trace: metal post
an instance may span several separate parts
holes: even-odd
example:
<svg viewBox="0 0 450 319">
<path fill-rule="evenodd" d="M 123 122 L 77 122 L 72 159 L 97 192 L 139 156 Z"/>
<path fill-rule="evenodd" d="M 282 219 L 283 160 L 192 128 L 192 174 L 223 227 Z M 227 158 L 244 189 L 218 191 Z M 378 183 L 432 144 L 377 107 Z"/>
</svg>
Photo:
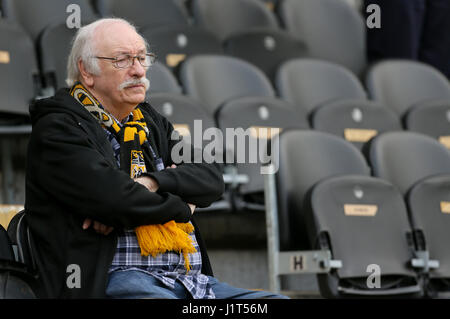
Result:
<svg viewBox="0 0 450 319">
<path fill-rule="evenodd" d="M 279 263 L 279 235 L 278 220 L 277 201 L 275 177 L 275 172 L 274 167 L 271 163 L 268 167 L 267 174 L 264 175 L 264 181 L 265 203 L 267 236 L 268 258 L 269 282 L 270 290 L 278 294 L 280 290 Z"/>
</svg>

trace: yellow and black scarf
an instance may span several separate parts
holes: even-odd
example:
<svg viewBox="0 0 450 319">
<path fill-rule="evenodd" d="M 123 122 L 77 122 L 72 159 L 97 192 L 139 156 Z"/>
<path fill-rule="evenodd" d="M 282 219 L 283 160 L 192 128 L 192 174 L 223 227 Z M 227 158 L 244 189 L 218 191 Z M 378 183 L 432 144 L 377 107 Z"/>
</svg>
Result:
<svg viewBox="0 0 450 319">
<path fill-rule="evenodd" d="M 136 178 L 147 171 L 148 168 L 154 171 L 164 169 L 164 166 L 158 168 L 158 163 L 155 162 L 156 154 L 148 139 L 149 135 L 149 131 L 144 117 L 138 106 L 132 112 L 133 120 L 126 123 L 121 127 L 116 121 L 87 90 L 81 83 L 77 83 L 71 88 L 70 93 L 80 104 L 84 106 L 103 128 L 111 132 L 120 144 L 120 167 L 132 178 Z M 195 231 L 191 223 L 175 223 L 175 221 L 170 221 L 161 225 L 148 225 L 136 227 L 135 231 L 141 251 L 141 255 L 146 256 L 151 255 L 154 257 L 159 254 L 171 251 L 182 252 L 184 257 L 186 270 L 190 271 L 190 266 L 188 254 L 196 252 L 189 234 Z"/>
</svg>

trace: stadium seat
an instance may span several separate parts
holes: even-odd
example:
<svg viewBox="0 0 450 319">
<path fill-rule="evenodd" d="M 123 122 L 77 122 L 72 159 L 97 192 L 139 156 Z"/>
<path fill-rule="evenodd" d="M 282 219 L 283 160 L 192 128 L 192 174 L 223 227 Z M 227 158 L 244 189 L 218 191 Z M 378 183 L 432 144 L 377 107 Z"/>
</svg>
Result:
<svg viewBox="0 0 450 319">
<path fill-rule="evenodd" d="M 205 28 L 214 33 L 217 37 L 223 41 L 233 35 L 245 31 L 258 29 L 271 30 L 278 30 L 279 26 L 274 14 L 268 10 L 260 0 L 230 0 L 226 1 L 218 0 L 193 0 L 192 6 L 195 24 Z"/>
<path fill-rule="evenodd" d="M 446 174 L 450 174 L 450 151 L 430 137 L 418 133 L 405 131 L 403 132 L 387 132 L 380 135 L 371 140 L 366 150 L 366 155 L 372 168 L 373 175 L 389 181 L 394 185 L 398 187 L 401 193 L 405 195 L 414 184 L 421 180 L 434 175 Z"/>
<path fill-rule="evenodd" d="M 373 169 L 373 174 L 390 181 L 403 193 L 407 201 L 412 225 L 415 233 L 416 244 L 421 252 L 424 260 L 422 274 L 425 279 L 426 292 L 431 297 L 450 296 L 450 255 L 443 244 L 448 240 L 448 228 L 450 221 L 448 202 L 450 203 L 449 191 L 450 179 L 450 151 L 430 137 L 412 132 L 393 132 L 384 134 L 373 139 L 368 155 Z"/>
<path fill-rule="evenodd" d="M 2 0 L 4 12 L 6 17 L 13 20 L 22 25 L 31 37 L 35 44 L 40 34 L 47 26 L 56 24 L 65 23 L 73 11 L 66 12 L 68 11 L 70 5 L 78 5 L 80 9 L 81 19 L 81 23 L 83 24 L 94 21 L 97 17 L 96 13 L 88 0 L 41 0 L 37 1 L 19 0 Z"/>
<path fill-rule="evenodd" d="M 308 49 L 308 53 L 311 57 L 325 60 L 340 64 L 344 66 L 360 77 L 363 75 L 367 67 L 365 35 L 365 25 L 363 19 L 360 14 L 345 1 L 327 0 L 285 0 L 280 3 L 279 12 L 282 21 L 286 29 L 296 38 L 306 44 Z"/>
<path fill-rule="evenodd" d="M 254 64 L 266 73 L 273 80 L 277 68 L 281 63 L 291 58 L 304 57 L 307 55 L 307 49 L 304 44 L 280 28 L 274 14 L 258 0 L 233 0 L 229 1 L 213 0 L 198 0 L 193 2 L 193 7 L 194 17 L 197 25 L 207 29 L 216 34 L 217 37 L 223 41 L 225 52 L 230 55 L 243 59 Z"/>
<path fill-rule="evenodd" d="M 161 26 L 180 25 L 187 26 L 189 23 L 188 14 L 186 9 L 180 1 L 166 0 L 133 0 L 129 1 L 113 0 L 96 0 L 96 7 L 102 17 L 110 17 L 112 16 L 126 19 L 135 25 L 139 29 L 146 26 L 157 27 Z"/>
<path fill-rule="evenodd" d="M 366 81 L 366 85 L 371 99 L 379 102 L 393 109 L 399 116 L 403 116 L 408 112 L 411 107 L 434 100 L 450 99 L 450 85 L 447 79 L 437 70 L 430 66 L 417 61 L 401 60 L 386 60 L 378 63 L 372 66 L 367 74 Z"/>
<path fill-rule="evenodd" d="M 186 60 L 181 67 L 180 72 L 180 79 L 186 94 L 202 102 L 208 109 L 209 114 L 214 115 L 215 111 L 225 102 L 229 101 L 236 98 L 248 96 L 257 96 L 274 97 L 274 90 L 266 76 L 258 69 L 249 63 L 239 59 L 231 57 L 214 55 L 197 55 Z"/>
<path fill-rule="evenodd" d="M 29 270 L 25 264 L 16 260 L 16 256 L 13 248 L 13 244 L 6 230 L 0 224 L 0 299 L 36 299 L 35 288 L 36 281 L 34 276 L 29 271 Z"/>
<path fill-rule="evenodd" d="M 437 139 L 447 147 L 450 147 L 450 84 L 443 74 L 432 67 L 419 62 L 400 60 L 390 60 L 376 64 L 369 70 L 366 81 L 371 98 L 388 106 L 398 114 L 401 118 L 405 129 L 428 135 Z"/>
<path fill-rule="evenodd" d="M 149 88 L 150 95 L 161 92 L 170 93 L 174 93 L 181 94 L 182 89 L 173 73 L 162 63 L 157 60 L 149 69 L 147 72 L 147 77 L 150 81 L 150 90 Z"/>
<path fill-rule="evenodd" d="M 44 86 L 47 88 L 53 88 L 53 90 L 58 90 L 56 89 L 67 87 L 67 85 L 65 81 L 67 77 L 67 60 L 70 53 L 71 46 L 71 42 L 76 33 L 77 29 L 70 29 L 64 24 L 59 24 L 46 27 L 38 41 L 38 48 L 40 60 L 41 71 L 44 78 Z"/>
<path fill-rule="evenodd" d="M 40 84 L 38 80 L 38 72 L 36 59 L 33 44 L 27 34 L 17 25 L 4 20 L 0 20 L 0 42 L 2 45 L 0 52 L 0 113 L 7 113 L 17 115 L 28 115 L 28 110 L 29 104 L 37 95 L 40 88 Z M 0 116 L 0 123 L 3 121 Z"/>
<path fill-rule="evenodd" d="M 272 156 L 276 156 L 276 150 L 272 153 L 270 147 L 272 138 L 281 131 L 292 128 L 307 129 L 308 125 L 305 112 L 301 112 L 292 107 L 289 103 L 270 97 L 244 97 L 229 101 L 220 108 L 216 115 L 217 122 L 224 136 L 225 146 L 227 156 L 226 163 L 234 165 L 238 174 L 248 176 L 248 182 L 240 184 L 236 191 L 234 199 L 237 209 L 264 210 L 264 183 L 260 165 L 266 164 Z M 242 136 L 237 134 L 241 132 Z"/>
<path fill-rule="evenodd" d="M 278 170 L 275 175 L 276 194 L 278 211 L 280 250 L 295 256 L 294 249 L 318 249 L 315 253 L 318 258 L 320 251 L 331 250 L 334 266 L 328 265 L 329 271 L 317 275 L 322 296 L 331 298 L 342 297 L 376 297 L 420 295 L 421 289 L 416 272 L 406 264 L 414 258 L 411 237 L 406 235 L 411 232 L 405 204 L 400 193 L 388 182 L 369 176 L 370 171 L 362 154 L 351 144 L 333 135 L 321 132 L 292 130 L 281 133 L 275 141 L 280 151 Z M 367 286 L 368 270 L 375 262 L 381 270 L 380 286 L 375 290 Z"/>
<path fill-rule="evenodd" d="M 362 85 L 359 81 L 350 71 L 339 65 L 330 62 L 313 59 L 296 59 L 285 62 L 281 65 L 277 73 L 275 84 L 278 92 L 281 98 L 297 106 L 310 112 L 315 108 L 323 104 L 328 102 L 346 99 L 357 99 L 366 100 L 367 96 L 365 91 Z"/>
<path fill-rule="evenodd" d="M 313 129 L 333 134 L 344 138 L 361 150 L 366 143 L 375 136 L 384 132 L 402 130 L 401 122 L 396 114 L 391 110 L 375 102 L 356 99 L 357 100 L 348 100 L 340 100 L 327 103 L 314 109 L 311 115 L 311 125 Z"/>
<path fill-rule="evenodd" d="M 213 34 L 206 30 L 201 28 L 184 26 L 164 26 L 162 27 L 145 27 L 140 32 L 148 42 L 152 50 L 159 58 L 161 62 L 176 72 L 181 62 L 185 60 L 189 56 L 197 54 L 223 54 L 223 49 L 221 43 Z"/>
</svg>

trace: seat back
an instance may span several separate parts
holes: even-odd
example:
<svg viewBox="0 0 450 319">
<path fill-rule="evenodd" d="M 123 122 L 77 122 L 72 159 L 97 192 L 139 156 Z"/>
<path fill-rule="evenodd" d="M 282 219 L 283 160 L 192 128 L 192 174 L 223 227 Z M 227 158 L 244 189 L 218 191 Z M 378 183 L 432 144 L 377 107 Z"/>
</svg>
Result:
<svg viewBox="0 0 450 319">
<path fill-rule="evenodd" d="M 378 101 L 382 104 L 391 108 L 401 116 L 402 116 L 412 107 L 417 104 L 428 100 L 439 99 L 450 99 L 450 85 L 445 76 L 431 66 L 416 61 L 396 60 L 390 60 L 377 63 L 368 71 L 366 81 L 367 86 L 371 99 Z"/>
<path fill-rule="evenodd" d="M 186 60 L 181 67 L 180 72 L 180 79 L 187 95 L 197 99 L 210 109 L 212 115 L 223 103 L 232 99 L 248 96 L 257 96 L 274 97 L 274 91 L 267 77 L 258 69 L 249 63 L 239 59 L 225 56 L 209 55 L 197 55 Z"/>
<path fill-rule="evenodd" d="M 336 136 L 318 131 L 306 131 L 290 130 L 282 133 L 279 137 L 274 139 L 274 147 L 279 150 L 279 158 L 275 157 L 276 167 L 279 167 L 276 178 L 280 232 L 280 246 L 281 250 L 310 248 L 306 233 L 306 228 L 303 209 L 303 205 L 305 196 L 312 186 L 323 179 L 338 175 L 369 175 L 370 170 L 362 154 L 355 146 Z"/>
<path fill-rule="evenodd" d="M 256 97 L 243 97 L 245 98 L 236 99 L 224 104 L 219 110 L 217 114 L 217 122 L 224 136 L 226 152 L 233 161 L 232 163 L 236 165 L 239 174 L 246 174 L 249 178 L 249 182 L 241 186 L 239 190 L 240 194 L 245 195 L 256 193 L 262 193 L 264 189 L 263 175 L 261 173 L 261 165 L 267 163 L 271 157 L 277 155 L 270 150 L 271 140 L 275 135 L 284 130 L 293 128 L 300 129 L 308 129 L 309 127 L 306 118 L 306 114 L 294 109 L 291 105 L 283 101 L 274 98 Z"/>
<path fill-rule="evenodd" d="M 156 28 L 142 28 L 141 33 L 145 39 L 149 42 L 152 49 L 160 59 L 160 61 L 170 68 L 174 69 L 179 66 L 181 62 L 185 60 L 189 56 L 197 54 L 222 54 L 223 52 L 221 42 L 211 33 L 207 30 L 201 28 L 181 26 L 165 26 Z"/>
<path fill-rule="evenodd" d="M 309 112 L 323 103 L 340 99 L 366 99 L 366 94 L 364 88 L 357 78 L 350 72 L 341 66 L 329 62 L 311 59 L 297 59 L 288 61 L 281 65 L 277 73 L 276 80 L 276 87 L 281 97 L 295 105 L 297 105 Z"/>
<path fill-rule="evenodd" d="M 155 64 L 150 67 L 147 73 L 147 76 L 150 81 L 150 86 L 149 93 L 150 91 L 150 96 L 154 93 L 164 92 L 167 93 L 175 93 L 179 94 L 182 90 L 176 78 L 170 70 L 163 63 L 156 61 Z"/>
<path fill-rule="evenodd" d="M 56 89 L 67 87 L 67 85 L 65 81 L 67 77 L 67 60 L 70 53 L 72 40 L 76 33 L 77 29 L 70 29 L 64 24 L 49 25 L 43 32 L 38 42 L 38 46 L 40 54 L 40 61 L 41 69 L 45 78 L 47 87 L 52 87 Z"/>
<path fill-rule="evenodd" d="M 72 12 L 70 5 L 76 5 L 80 7 L 81 20 L 82 24 L 94 21 L 97 17 L 89 0 L 42 0 L 38 1 L 18 0 L 3 0 L 3 7 L 5 16 L 21 24 L 30 36 L 34 42 L 36 42 L 40 34 L 47 26 L 66 22 Z"/>
<path fill-rule="evenodd" d="M 414 107 L 410 108 L 405 115 L 403 119 L 404 123 L 406 129 L 412 131 L 427 135 L 439 140 L 442 144 L 448 148 L 450 148 L 450 99 L 443 100 L 433 100 L 420 103 Z"/>
<path fill-rule="evenodd" d="M 310 56 L 316 58 L 334 62 L 343 65 L 357 75 L 361 76 L 367 67 L 365 29 L 365 24 L 361 15 L 345 1 L 325 0 L 286 0 L 281 2 L 279 12 L 284 25 L 291 34 L 306 44 Z"/>
<path fill-rule="evenodd" d="M 284 62 L 292 59 L 305 57 L 308 55 L 306 46 L 301 42 L 286 32 L 277 30 L 251 30 L 238 33 L 228 38 L 225 42 L 225 52 L 231 55 L 245 60 L 255 65 L 260 69 L 273 81 L 275 77 L 278 67 Z"/>
<path fill-rule="evenodd" d="M 38 71 L 33 44 L 27 34 L 23 32 L 19 26 L 0 19 L 0 100 L 0 112 L 9 113 L 19 115 L 28 115 L 28 110 L 29 104 L 36 95 L 39 89 L 37 78 Z"/>
<path fill-rule="evenodd" d="M 361 100 L 342 100 L 326 103 L 315 109 L 311 115 L 311 123 L 313 128 L 317 130 L 327 132 L 344 138 L 361 150 L 366 143 L 375 136 L 384 132 L 402 130 L 401 122 L 396 114 L 391 110 L 371 101 Z"/>
<path fill-rule="evenodd" d="M 333 259 L 342 261 L 342 267 L 324 275 L 319 275 L 319 286 L 323 297 L 365 296 L 385 296 L 415 294 L 421 293 L 417 275 L 409 264 L 414 255 L 414 248 L 406 206 L 400 193 L 393 185 L 383 180 L 365 176 L 348 175 L 330 178 L 318 183 L 312 190 L 308 199 L 309 236 L 316 249 L 331 249 Z M 368 287 L 368 275 L 377 268 L 380 272 L 380 281 L 378 287 Z"/>
<path fill-rule="evenodd" d="M 126 19 L 139 28 L 147 26 L 157 27 L 171 25 L 188 25 L 188 15 L 184 7 L 175 1 L 171 0 L 132 0 L 128 1 L 112 0 L 97 0 L 97 9 L 103 17 L 110 17 L 112 16 Z"/>
<path fill-rule="evenodd" d="M 278 23 L 273 13 L 258 0 L 230 0 L 226 1 L 218 0 L 194 0 L 192 5 L 193 9 L 194 20 L 196 24 L 209 30 L 215 34 L 219 39 L 224 40 L 233 34 L 255 28 L 278 29 Z"/>
<path fill-rule="evenodd" d="M 450 173 L 450 151 L 438 142 L 430 137 L 421 134 L 410 132 L 387 132 L 376 137 L 371 141 L 368 153 L 368 158 L 373 171 L 373 175 L 389 181 L 397 187 L 398 187 L 402 194 L 406 194 L 413 185 L 421 179 L 435 175 Z"/>
</svg>

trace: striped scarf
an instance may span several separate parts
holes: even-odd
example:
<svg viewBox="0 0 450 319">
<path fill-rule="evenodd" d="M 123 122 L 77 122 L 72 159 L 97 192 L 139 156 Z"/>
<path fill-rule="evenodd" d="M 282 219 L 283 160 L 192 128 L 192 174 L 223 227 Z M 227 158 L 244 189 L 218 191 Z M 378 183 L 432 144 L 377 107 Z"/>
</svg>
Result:
<svg viewBox="0 0 450 319">
<path fill-rule="evenodd" d="M 132 178 L 136 178 L 146 172 L 148 167 L 157 171 L 156 165 L 152 159 L 155 155 L 148 139 L 149 135 L 149 131 L 141 110 L 137 106 L 132 112 L 133 120 L 128 122 L 121 127 L 116 121 L 87 90 L 82 84 L 78 82 L 71 88 L 70 93 L 72 97 L 85 107 L 98 122 L 104 128 L 111 132 L 116 138 L 120 145 L 121 152 L 120 159 L 121 163 L 120 167 Z M 146 256 L 150 255 L 154 256 L 171 251 L 182 252 L 184 257 L 186 270 L 189 272 L 190 268 L 188 254 L 196 252 L 189 234 L 195 231 L 191 223 L 177 223 L 173 220 L 164 224 L 146 225 L 137 227 L 135 230 L 142 256 Z"/>
</svg>

